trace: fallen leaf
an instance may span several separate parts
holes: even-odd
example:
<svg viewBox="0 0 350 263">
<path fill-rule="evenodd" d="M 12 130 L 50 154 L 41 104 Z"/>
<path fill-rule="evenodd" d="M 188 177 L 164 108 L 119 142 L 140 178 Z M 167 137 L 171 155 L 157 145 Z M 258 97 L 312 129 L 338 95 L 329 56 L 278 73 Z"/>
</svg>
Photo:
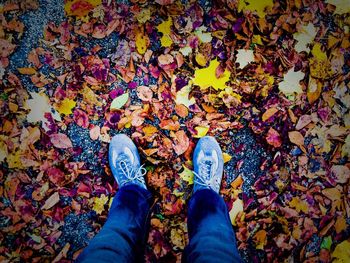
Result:
<svg viewBox="0 0 350 263">
<path fill-rule="evenodd" d="M 69 115 L 72 113 L 72 109 L 76 106 L 76 102 L 73 100 L 66 98 L 60 102 L 56 108 L 56 109 L 60 114 Z"/>
<path fill-rule="evenodd" d="M 204 137 L 207 133 L 209 129 L 209 127 L 207 127 L 198 126 L 196 127 L 195 128 L 196 132 L 197 130 L 197 134 L 192 136 L 195 138 L 199 138 Z"/>
<path fill-rule="evenodd" d="M 174 150 L 177 155 L 180 155 L 184 153 L 188 148 L 190 143 L 189 139 L 186 134 L 183 130 L 180 130 L 175 133 L 174 148 Z"/>
<path fill-rule="evenodd" d="M 180 178 L 184 181 L 188 182 L 189 185 L 193 184 L 194 175 L 192 170 L 188 169 L 185 165 L 181 165 L 183 166 L 183 171 L 180 173 L 179 174 Z"/>
<path fill-rule="evenodd" d="M 341 15 L 346 13 L 350 13 L 350 8 L 349 1 L 347 0 L 327 0 L 324 2 L 334 5 L 336 7 L 335 14 L 339 14 Z"/>
<path fill-rule="evenodd" d="M 243 201 L 241 199 L 237 199 L 233 202 L 232 206 L 231 211 L 230 209 L 229 215 L 232 225 L 236 226 L 236 219 L 238 214 L 242 212 L 243 212 Z"/>
<path fill-rule="evenodd" d="M 45 202 L 43 206 L 40 208 L 43 210 L 47 210 L 51 208 L 58 203 L 60 199 L 59 194 L 60 193 L 56 192 L 50 196 Z"/>
<path fill-rule="evenodd" d="M 177 92 L 176 95 L 175 101 L 177 105 L 183 105 L 187 107 L 188 108 L 192 105 L 196 103 L 196 101 L 193 97 L 189 99 L 189 94 L 191 91 L 191 86 L 189 85 L 187 85 Z"/>
<path fill-rule="evenodd" d="M 145 102 L 151 102 L 153 97 L 153 93 L 151 89 L 149 87 L 145 86 L 140 86 L 138 87 L 137 88 L 137 94 L 138 98 Z"/>
<path fill-rule="evenodd" d="M 92 209 L 98 214 L 102 214 L 102 213 L 105 209 L 104 207 L 105 205 L 108 201 L 108 196 L 107 196 L 103 194 L 99 197 L 94 197 L 94 204 Z"/>
<path fill-rule="evenodd" d="M 270 128 L 268 132 L 266 137 L 267 143 L 275 147 L 280 147 L 282 145 L 282 141 L 280 136 L 278 132 L 275 129 L 271 128 Z"/>
<path fill-rule="evenodd" d="M 304 138 L 302 134 L 300 132 L 296 131 L 292 131 L 288 133 L 288 134 L 290 141 L 298 146 L 303 146 L 304 144 Z"/>
<path fill-rule="evenodd" d="M 215 60 L 212 60 L 207 68 L 198 69 L 196 70 L 194 75 L 193 82 L 194 85 L 198 85 L 201 89 L 206 89 L 210 87 L 212 87 L 216 90 L 222 90 L 226 88 L 226 82 L 228 82 L 230 78 L 230 73 L 226 68 L 224 71 L 222 75 L 218 78 L 217 79 L 216 72 L 216 71 L 220 64 L 217 60 L 218 59 L 213 59 Z"/>
<path fill-rule="evenodd" d="M 264 122 L 270 118 L 276 113 L 278 112 L 278 109 L 274 107 L 273 107 L 271 108 L 270 108 L 264 112 L 264 114 L 262 116 L 262 121 L 264 121 Z"/>
<path fill-rule="evenodd" d="M 137 32 L 136 35 L 135 45 L 136 45 L 137 52 L 142 55 L 147 51 L 147 48 L 149 44 L 149 37 L 142 32 Z"/>
<path fill-rule="evenodd" d="M 72 143 L 68 136 L 66 134 L 60 133 L 50 134 L 50 140 L 53 145 L 58 148 L 63 149 L 69 148 L 73 147 Z"/>
<path fill-rule="evenodd" d="M 127 102 L 129 98 L 129 93 L 125 93 L 115 98 L 112 102 L 110 108 L 112 110 L 121 109 Z"/>
<path fill-rule="evenodd" d="M 224 163 L 225 163 L 229 162 L 232 158 L 232 156 L 227 153 L 223 153 L 223 157 Z"/>
<path fill-rule="evenodd" d="M 266 14 L 265 10 L 273 7 L 273 0 L 263 0 L 259 1 L 251 0 L 239 0 L 238 8 L 238 12 L 240 12 L 243 10 L 248 10 L 252 12 L 254 12 L 255 11 L 258 15 L 259 17 L 263 18 L 267 15 Z"/>
<path fill-rule="evenodd" d="M 294 100 L 294 93 L 299 94 L 303 92 L 303 91 L 299 82 L 304 78 L 305 74 L 300 71 L 296 72 L 295 73 L 294 68 L 293 66 L 284 76 L 284 77 L 283 81 L 279 83 L 279 90 L 284 93 L 287 97 L 289 99 Z"/>
<path fill-rule="evenodd" d="M 236 57 L 236 62 L 239 63 L 239 68 L 243 69 L 245 66 L 252 62 L 254 62 L 254 54 L 253 50 L 251 50 L 239 49 L 237 54 Z"/>
<path fill-rule="evenodd" d="M 29 67 L 31 68 L 18 68 L 16 69 L 20 72 L 19 73 L 27 75 L 31 75 L 36 74 L 37 71 L 33 68 Z"/>
<path fill-rule="evenodd" d="M 99 132 L 101 131 L 99 126 L 98 125 L 94 126 L 91 130 L 90 128 L 89 134 L 91 139 L 93 140 L 97 140 L 99 137 L 101 133 Z"/>
<path fill-rule="evenodd" d="M 172 18 L 170 17 L 165 21 L 164 21 L 160 24 L 157 26 L 157 30 L 161 33 L 162 33 L 161 41 L 161 45 L 164 47 L 169 47 L 171 46 L 173 42 L 170 35 L 171 34 Z"/>
<path fill-rule="evenodd" d="M 350 241 L 348 240 L 344 240 L 344 241 L 338 244 L 335 248 L 331 255 L 332 257 L 332 262 L 335 263 L 346 263 L 350 261 Z"/>
<path fill-rule="evenodd" d="M 317 33 L 317 29 L 316 28 L 313 24 L 309 22 L 307 25 L 303 25 L 300 30 L 293 34 L 294 39 L 298 41 L 297 42 L 295 46 L 295 50 L 298 52 L 300 52 L 304 51 L 309 52 L 311 48 L 307 47 L 311 44 L 315 37 Z"/>
</svg>

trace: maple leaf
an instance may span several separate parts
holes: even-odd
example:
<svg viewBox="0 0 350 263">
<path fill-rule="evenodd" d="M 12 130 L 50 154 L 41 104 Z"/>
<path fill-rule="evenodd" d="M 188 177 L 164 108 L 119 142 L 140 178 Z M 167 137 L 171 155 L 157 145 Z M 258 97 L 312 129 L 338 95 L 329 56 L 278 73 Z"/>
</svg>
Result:
<svg viewBox="0 0 350 263">
<path fill-rule="evenodd" d="M 199 69 L 195 70 L 195 75 L 193 79 L 193 83 L 194 85 L 198 85 L 201 89 L 207 89 L 208 87 L 212 87 L 216 90 L 222 90 L 226 88 L 226 82 L 228 82 L 230 78 L 230 73 L 226 68 L 219 78 L 216 75 L 216 71 L 220 64 L 217 60 L 218 59 L 213 59 L 215 60 L 212 60 L 207 68 Z"/>
<path fill-rule="evenodd" d="M 169 47 L 171 46 L 173 42 L 170 36 L 171 34 L 172 18 L 170 17 L 165 21 L 164 21 L 160 24 L 157 27 L 158 31 L 163 34 L 162 35 L 160 42 L 161 40 L 161 45 L 164 47 Z"/>
<path fill-rule="evenodd" d="M 108 196 L 107 196 L 103 194 L 99 197 L 94 197 L 94 204 L 92 209 L 98 214 L 103 214 L 101 213 L 105 210 L 104 207 L 105 205 L 108 201 Z"/>
<path fill-rule="evenodd" d="M 55 120 L 60 121 L 61 121 L 61 119 L 60 115 L 56 111 L 52 109 L 51 105 L 49 103 L 49 99 L 44 93 L 40 93 L 30 92 L 32 99 L 28 99 L 26 102 L 26 106 L 30 111 L 28 115 L 27 116 L 27 121 L 32 123 L 41 122 L 42 122 L 42 126 L 46 131 L 49 130 L 49 124 L 47 119 L 44 114 L 51 114 Z"/>
<path fill-rule="evenodd" d="M 253 50 L 251 50 L 239 49 L 237 54 L 236 57 L 237 57 L 236 62 L 239 63 L 239 68 L 243 68 L 250 63 L 254 61 L 254 54 Z"/>
<path fill-rule="evenodd" d="M 240 12 L 243 10 L 248 10 L 252 12 L 256 11 L 259 17 L 263 18 L 266 16 L 265 9 L 274 7 L 273 6 L 273 0 L 262 0 L 258 1 L 254 0 L 239 0 L 238 11 Z"/>
<path fill-rule="evenodd" d="M 311 49 L 307 46 L 311 44 L 315 37 L 317 33 L 316 27 L 311 23 L 306 24 L 308 25 L 303 25 L 300 30 L 293 35 L 294 39 L 298 41 L 297 42 L 295 46 L 295 50 L 298 52 L 300 52 L 304 51 L 309 52 L 310 50 Z"/>
<path fill-rule="evenodd" d="M 299 82 L 304 78 L 305 74 L 299 71 L 297 72 L 294 71 L 294 67 L 293 66 L 284 76 L 284 77 L 283 81 L 279 83 L 279 90 L 284 93 L 287 97 L 287 98 L 292 100 L 295 98 L 294 95 L 295 93 L 298 94 L 302 93 L 303 91 L 301 87 Z"/>
</svg>

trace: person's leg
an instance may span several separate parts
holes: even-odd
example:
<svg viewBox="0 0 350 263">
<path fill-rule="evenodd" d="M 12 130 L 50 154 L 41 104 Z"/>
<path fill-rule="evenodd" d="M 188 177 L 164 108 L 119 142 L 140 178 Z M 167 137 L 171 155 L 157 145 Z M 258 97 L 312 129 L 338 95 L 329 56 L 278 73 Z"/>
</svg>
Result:
<svg viewBox="0 0 350 263">
<path fill-rule="evenodd" d="M 109 212 L 108 218 L 101 230 L 90 242 L 88 246 L 80 255 L 77 260 L 79 262 L 142 262 L 144 251 L 144 244 L 148 231 L 148 217 L 150 210 L 152 199 L 151 194 L 148 190 L 144 189 L 137 185 L 127 185 L 120 188 L 114 199 Z"/>
<path fill-rule="evenodd" d="M 188 211 L 188 222 L 189 244 L 186 248 L 183 255 L 183 262 L 241 262 L 241 260 L 236 245 L 235 235 L 230 220 L 226 205 L 223 199 L 219 194 L 223 170 L 223 161 L 221 148 L 214 138 L 206 136 L 200 139 L 195 149 L 193 158 L 194 170 L 194 194 L 189 202 Z"/>
<path fill-rule="evenodd" d="M 241 262 L 236 245 L 235 235 L 230 221 L 226 205 L 222 197 L 217 193 L 210 189 L 202 189 L 194 193 L 189 203 L 188 210 L 188 222 L 187 220 L 190 244 L 186 247 L 183 257 L 184 262 L 220 262 L 224 263 L 229 262 Z"/>
<path fill-rule="evenodd" d="M 151 194 L 147 189 L 144 178 L 146 171 L 140 164 L 140 158 L 136 147 L 129 137 L 120 133 L 112 138 L 109 148 L 109 163 L 112 172 L 120 188 L 114 200 L 110 209 L 107 221 L 100 231 L 90 242 L 88 246 L 79 256 L 77 260 L 79 262 L 143 262 L 144 252 L 144 245 L 148 231 L 150 209 L 152 200 Z"/>
</svg>

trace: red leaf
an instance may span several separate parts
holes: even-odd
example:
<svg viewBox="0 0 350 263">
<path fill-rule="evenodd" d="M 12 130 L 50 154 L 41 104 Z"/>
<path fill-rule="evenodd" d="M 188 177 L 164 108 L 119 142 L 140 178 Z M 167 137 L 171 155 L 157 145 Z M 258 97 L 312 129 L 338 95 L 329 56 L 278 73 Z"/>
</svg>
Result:
<svg viewBox="0 0 350 263">
<path fill-rule="evenodd" d="M 58 133 L 54 134 L 51 134 L 50 137 L 51 142 L 55 147 L 63 149 L 69 148 L 73 147 L 71 140 L 68 137 L 68 136 L 62 133 Z"/>
<path fill-rule="evenodd" d="M 267 135 L 266 139 L 268 143 L 269 144 L 275 147 L 280 147 L 282 143 L 281 138 L 278 132 L 272 128 L 270 128 Z"/>
</svg>

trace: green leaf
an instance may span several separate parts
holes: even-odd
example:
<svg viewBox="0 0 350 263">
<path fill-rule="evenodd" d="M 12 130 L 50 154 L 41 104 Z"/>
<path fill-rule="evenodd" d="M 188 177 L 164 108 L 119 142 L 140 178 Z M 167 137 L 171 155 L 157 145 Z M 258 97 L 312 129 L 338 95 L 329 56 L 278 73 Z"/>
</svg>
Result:
<svg viewBox="0 0 350 263">
<path fill-rule="evenodd" d="M 118 109 L 122 108 L 127 102 L 129 98 L 129 93 L 124 93 L 124 94 L 119 96 L 112 101 L 110 108 L 111 110 Z"/>
<path fill-rule="evenodd" d="M 193 184 L 193 179 L 194 175 L 192 170 L 188 169 L 187 167 L 183 165 L 184 170 L 179 174 L 180 178 L 184 181 L 188 182 L 188 184 Z"/>
<path fill-rule="evenodd" d="M 321 249 L 325 249 L 330 250 L 332 243 L 332 237 L 330 236 L 326 236 L 328 237 L 324 237 L 322 242 L 321 245 Z"/>
</svg>

